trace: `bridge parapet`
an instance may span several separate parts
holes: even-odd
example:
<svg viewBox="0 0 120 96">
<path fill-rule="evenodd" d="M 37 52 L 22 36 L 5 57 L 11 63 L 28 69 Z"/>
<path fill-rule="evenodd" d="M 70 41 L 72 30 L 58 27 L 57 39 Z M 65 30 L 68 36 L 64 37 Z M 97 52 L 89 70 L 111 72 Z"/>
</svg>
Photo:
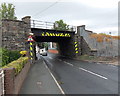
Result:
<svg viewBox="0 0 120 96">
<path fill-rule="evenodd" d="M 31 28 L 41 28 L 41 29 L 55 29 L 55 27 L 59 26 L 56 23 L 53 23 L 54 22 L 38 21 L 38 20 L 31 20 Z M 76 26 L 68 25 L 68 30 L 67 31 L 70 31 L 73 32 L 73 31 L 76 31 Z M 63 31 L 64 31 L 64 30 Z M 65 30 L 66 31 L 66 30 Z"/>
</svg>

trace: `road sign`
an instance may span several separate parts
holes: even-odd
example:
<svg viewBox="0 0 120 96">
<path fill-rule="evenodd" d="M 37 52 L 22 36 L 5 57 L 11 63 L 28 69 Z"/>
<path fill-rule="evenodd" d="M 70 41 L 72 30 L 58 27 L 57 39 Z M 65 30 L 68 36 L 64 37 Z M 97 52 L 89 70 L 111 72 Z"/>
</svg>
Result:
<svg viewBox="0 0 120 96">
<path fill-rule="evenodd" d="M 33 41 L 35 40 L 31 37 L 33 36 L 29 36 L 27 41 Z"/>
</svg>

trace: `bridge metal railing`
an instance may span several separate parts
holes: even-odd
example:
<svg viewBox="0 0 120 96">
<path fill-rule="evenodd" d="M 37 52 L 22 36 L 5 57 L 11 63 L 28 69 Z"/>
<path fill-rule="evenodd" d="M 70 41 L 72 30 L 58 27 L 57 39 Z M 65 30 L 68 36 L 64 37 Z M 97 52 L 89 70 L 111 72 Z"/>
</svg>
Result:
<svg viewBox="0 0 120 96">
<path fill-rule="evenodd" d="M 52 22 L 41 21 L 35 20 L 31 20 L 31 28 L 35 28 L 48 29 L 55 29 L 56 26 L 57 28 L 57 24 Z M 68 31 L 76 31 L 76 26 L 68 25 Z M 66 30 L 65 29 L 65 31 L 66 31 Z"/>
<path fill-rule="evenodd" d="M 4 72 L 1 68 L 0 71 L 0 96 L 4 95 Z"/>
</svg>

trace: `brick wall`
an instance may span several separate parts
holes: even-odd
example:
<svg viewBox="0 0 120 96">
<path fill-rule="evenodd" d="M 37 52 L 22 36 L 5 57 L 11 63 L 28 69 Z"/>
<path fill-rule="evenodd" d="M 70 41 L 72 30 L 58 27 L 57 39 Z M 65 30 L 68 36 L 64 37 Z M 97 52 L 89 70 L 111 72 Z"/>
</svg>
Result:
<svg viewBox="0 0 120 96">
<path fill-rule="evenodd" d="M 59 53 L 58 50 L 54 49 L 48 49 L 48 52 L 51 53 L 55 53 L 55 54 Z"/>
<path fill-rule="evenodd" d="M 4 70 L 4 75 L 5 73 L 4 82 L 5 80 L 4 85 L 5 94 L 14 94 L 14 69 L 12 68 L 8 68 Z"/>
<path fill-rule="evenodd" d="M 25 78 L 26 78 L 28 72 L 30 67 L 30 63 L 27 63 L 22 70 L 16 77 L 15 75 L 14 82 L 14 88 L 15 86 L 14 94 L 18 94 L 23 83 Z"/>
<path fill-rule="evenodd" d="M 5 88 L 5 94 L 18 94 L 23 83 L 25 78 L 26 78 L 28 72 L 30 67 L 30 63 L 26 63 L 24 67 L 20 73 L 16 76 L 15 77 L 15 72 L 13 68 L 8 68 L 4 69 L 5 75 L 5 86 L 4 84 Z"/>
</svg>

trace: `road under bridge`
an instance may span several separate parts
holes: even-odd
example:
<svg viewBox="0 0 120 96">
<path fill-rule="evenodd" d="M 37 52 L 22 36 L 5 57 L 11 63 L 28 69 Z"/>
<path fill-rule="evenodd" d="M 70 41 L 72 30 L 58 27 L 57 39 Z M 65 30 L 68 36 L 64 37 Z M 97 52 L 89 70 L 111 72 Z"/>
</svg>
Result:
<svg viewBox="0 0 120 96">
<path fill-rule="evenodd" d="M 55 42 L 57 43 L 59 48 L 58 48 L 61 55 L 72 57 L 76 57 L 74 56 L 78 53 L 75 52 L 75 41 L 76 43 L 75 39 L 74 35 L 75 37 L 75 31 L 64 31 L 49 29 L 32 28 L 31 29 L 31 30 L 34 35 L 33 37 L 36 42 Z"/>
</svg>

